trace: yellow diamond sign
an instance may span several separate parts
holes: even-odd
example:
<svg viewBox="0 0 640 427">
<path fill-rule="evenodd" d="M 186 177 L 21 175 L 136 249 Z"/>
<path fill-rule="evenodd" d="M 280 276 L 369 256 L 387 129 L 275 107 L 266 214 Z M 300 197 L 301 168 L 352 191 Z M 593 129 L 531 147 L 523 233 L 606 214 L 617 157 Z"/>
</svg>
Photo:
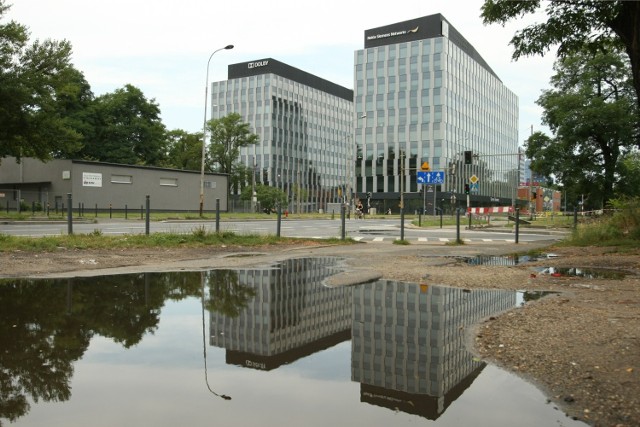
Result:
<svg viewBox="0 0 640 427">
<path fill-rule="evenodd" d="M 472 184 L 476 184 L 479 180 L 479 179 L 475 174 L 473 175 L 469 178 L 469 180 Z"/>
</svg>

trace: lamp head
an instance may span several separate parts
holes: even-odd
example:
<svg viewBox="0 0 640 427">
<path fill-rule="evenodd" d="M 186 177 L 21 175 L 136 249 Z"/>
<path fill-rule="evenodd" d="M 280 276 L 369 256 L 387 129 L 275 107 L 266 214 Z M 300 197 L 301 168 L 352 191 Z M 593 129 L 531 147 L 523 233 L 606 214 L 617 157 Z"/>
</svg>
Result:
<svg viewBox="0 0 640 427">
<path fill-rule="evenodd" d="M 225 50 L 229 50 L 234 48 L 234 45 L 231 44 L 224 47 Z"/>
</svg>

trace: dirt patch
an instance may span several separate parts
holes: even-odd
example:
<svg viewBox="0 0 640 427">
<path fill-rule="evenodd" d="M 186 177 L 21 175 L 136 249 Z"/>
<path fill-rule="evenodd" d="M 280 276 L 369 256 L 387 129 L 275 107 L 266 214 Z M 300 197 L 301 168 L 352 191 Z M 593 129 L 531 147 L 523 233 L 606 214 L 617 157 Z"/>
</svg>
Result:
<svg viewBox="0 0 640 427">
<path fill-rule="evenodd" d="M 640 251 L 623 254 L 604 248 L 552 248 L 559 257 L 513 266 L 470 265 L 464 261 L 466 256 L 506 254 L 533 247 L 509 245 L 414 246 L 364 244 L 328 247 L 312 244 L 259 247 L 226 247 L 168 250 L 156 249 L 102 251 L 61 249 L 55 252 L 37 254 L 22 252 L 0 253 L 0 277 L 62 277 L 147 271 L 163 271 L 256 266 L 294 257 L 315 256 L 342 256 L 353 271 L 360 269 L 395 280 L 473 288 L 490 288 L 555 291 L 554 295 L 485 321 L 469 332 L 475 352 L 481 357 L 519 374 L 543 388 L 553 402 L 571 416 L 597 426 L 640 426 Z M 533 269 L 537 267 L 571 267 L 616 269 L 630 273 L 618 280 L 547 275 Z"/>
</svg>

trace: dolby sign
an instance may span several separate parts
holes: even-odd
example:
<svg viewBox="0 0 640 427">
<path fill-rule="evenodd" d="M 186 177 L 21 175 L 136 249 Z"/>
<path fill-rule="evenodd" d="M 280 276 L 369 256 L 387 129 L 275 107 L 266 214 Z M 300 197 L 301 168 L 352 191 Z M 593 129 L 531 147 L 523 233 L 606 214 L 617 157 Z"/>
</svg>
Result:
<svg viewBox="0 0 640 427">
<path fill-rule="evenodd" d="M 253 69 L 255 68 L 267 66 L 269 62 L 268 60 L 263 60 L 259 61 L 251 62 L 247 63 L 248 69 Z"/>
</svg>

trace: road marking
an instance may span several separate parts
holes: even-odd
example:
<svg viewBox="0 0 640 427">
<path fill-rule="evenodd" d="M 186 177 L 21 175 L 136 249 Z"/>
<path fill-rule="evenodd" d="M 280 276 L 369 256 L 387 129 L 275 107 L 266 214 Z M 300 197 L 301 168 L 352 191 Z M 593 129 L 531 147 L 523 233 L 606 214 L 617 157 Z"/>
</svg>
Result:
<svg viewBox="0 0 640 427">
<path fill-rule="evenodd" d="M 376 237 L 371 241 L 376 242 L 382 242 L 384 241 L 384 237 Z"/>
<path fill-rule="evenodd" d="M 428 240 L 427 238 L 421 237 L 417 239 L 419 240 L 417 241 L 422 242 L 427 242 Z"/>
<path fill-rule="evenodd" d="M 447 238 L 439 238 L 439 241 L 442 242 L 449 242 L 449 239 Z"/>
</svg>

